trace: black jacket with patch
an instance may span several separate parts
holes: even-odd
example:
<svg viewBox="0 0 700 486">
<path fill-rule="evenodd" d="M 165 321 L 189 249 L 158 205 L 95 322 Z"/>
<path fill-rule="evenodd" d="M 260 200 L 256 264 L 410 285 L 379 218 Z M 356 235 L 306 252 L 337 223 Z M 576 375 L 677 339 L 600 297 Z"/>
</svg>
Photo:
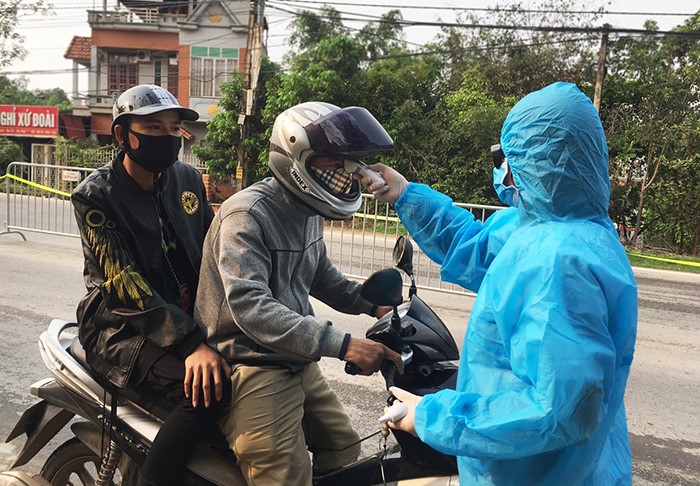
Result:
<svg viewBox="0 0 700 486">
<path fill-rule="evenodd" d="M 138 354 L 146 339 L 158 347 L 183 359 L 206 337 L 189 314 L 163 299 L 157 289 L 165 289 L 164 273 L 171 270 L 165 258 L 158 209 L 158 199 L 184 248 L 195 273 L 199 272 L 203 241 L 213 216 L 201 177 L 197 170 L 179 161 L 162 173 L 157 183 L 158 191 L 152 195 L 145 191 L 126 173 L 122 153 L 113 161 L 90 174 L 73 192 L 72 201 L 80 230 L 85 261 L 84 277 L 88 293 L 78 305 L 79 338 L 87 353 L 87 360 L 94 370 L 118 387 L 124 387 L 131 376 Z M 193 299 L 197 288 L 189 288 Z M 189 283 L 196 287 L 197 281 Z"/>
</svg>

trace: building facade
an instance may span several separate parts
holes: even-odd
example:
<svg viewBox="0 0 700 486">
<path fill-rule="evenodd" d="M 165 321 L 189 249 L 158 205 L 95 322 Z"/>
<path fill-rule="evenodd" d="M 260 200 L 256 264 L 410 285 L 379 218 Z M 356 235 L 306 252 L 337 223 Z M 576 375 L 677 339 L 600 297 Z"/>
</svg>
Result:
<svg viewBox="0 0 700 486">
<path fill-rule="evenodd" d="M 191 152 L 192 145 L 202 145 L 206 132 L 206 124 L 218 111 L 221 84 L 231 80 L 231 71 L 246 71 L 246 48 L 248 41 L 250 2 L 239 0 L 220 1 L 214 0 L 157 1 L 143 0 L 120 0 L 115 8 L 109 9 L 105 6 L 100 10 L 88 10 L 88 20 L 91 30 L 91 37 L 74 36 L 63 57 L 73 60 L 74 67 L 73 90 L 75 116 L 89 117 L 89 135 L 105 143 L 112 143 L 111 127 L 113 102 L 120 93 L 137 84 L 155 84 L 170 90 L 183 106 L 196 110 L 201 118 L 196 122 L 186 122 L 183 132 L 185 139 L 181 158 L 198 166 L 198 162 Z M 80 86 L 80 72 L 87 70 L 87 86 Z"/>
</svg>

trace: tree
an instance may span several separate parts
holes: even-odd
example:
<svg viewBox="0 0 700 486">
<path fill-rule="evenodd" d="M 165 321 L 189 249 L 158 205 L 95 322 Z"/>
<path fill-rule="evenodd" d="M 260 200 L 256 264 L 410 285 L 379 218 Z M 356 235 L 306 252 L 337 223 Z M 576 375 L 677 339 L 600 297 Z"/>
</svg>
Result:
<svg viewBox="0 0 700 486">
<path fill-rule="evenodd" d="M 21 162 L 26 160 L 20 145 L 4 137 L 0 137 L 0 176 L 6 173 L 8 165 L 12 162 L 18 161 Z"/>
<path fill-rule="evenodd" d="M 476 67 L 462 73 L 462 83 L 459 89 L 446 95 L 442 103 L 445 113 L 445 135 L 440 139 L 439 158 L 443 166 L 443 172 L 437 180 L 429 182 L 437 189 L 449 195 L 456 200 L 477 203 L 502 205 L 495 193 L 492 186 L 493 179 L 492 174 L 493 166 L 490 154 L 491 145 L 498 143 L 501 127 L 509 110 L 517 100 L 513 97 L 504 99 L 496 93 L 491 92 L 484 75 Z"/>
<path fill-rule="evenodd" d="M 289 59 L 290 68 L 289 73 L 281 76 L 276 91 L 270 95 L 265 111 L 265 121 L 269 131 L 276 116 L 287 108 L 304 101 L 318 100 L 341 106 L 359 105 L 367 108 L 383 125 L 395 140 L 395 150 L 391 157 L 373 156 L 368 162 L 383 160 L 413 175 L 416 169 L 432 162 L 433 145 L 439 133 L 434 111 L 442 95 L 441 74 L 444 66 L 437 56 L 415 56 L 406 49 L 399 21 L 401 17 L 396 10 L 384 15 L 379 23 L 370 23 L 353 37 L 342 29 L 334 27 L 340 34 L 304 43 L 308 48 Z M 296 33 L 297 38 L 306 38 L 300 33 Z M 311 14 L 304 19 L 312 18 L 316 14 Z M 427 175 L 419 170 L 421 177 Z"/>
<path fill-rule="evenodd" d="M 48 4 L 43 0 L 36 0 L 31 2 L 27 2 L 23 0 L 4 0 L 0 5 L 0 68 L 3 68 L 11 64 L 15 59 L 23 59 L 26 54 L 26 50 L 23 45 L 23 37 L 14 30 L 19 22 L 20 15 L 26 13 L 46 13 L 48 9 Z"/>
<path fill-rule="evenodd" d="M 349 30 L 342 24 L 342 20 L 339 12 L 332 6 L 324 5 L 321 9 L 319 14 L 307 10 L 301 11 L 291 24 L 292 33 L 289 40 L 290 44 L 302 51 L 306 50 L 316 45 L 323 40 L 339 36 L 346 36 Z"/>
<path fill-rule="evenodd" d="M 620 185 L 628 188 L 621 192 L 626 197 L 611 199 L 611 214 L 625 227 L 630 220 L 635 227 L 631 239 L 633 243 L 645 232 L 648 242 L 674 250 L 697 252 L 697 236 L 700 232 L 700 211 L 692 204 L 684 204 L 676 188 L 684 188 L 683 195 L 690 201 L 700 196 L 700 189 L 686 182 L 695 180 L 689 169 L 700 170 L 697 155 L 700 149 L 697 127 L 700 122 L 700 95 L 696 88 L 700 73 L 700 42 L 689 38 L 648 35 L 639 37 L 624 37 L 612 43 L 601 115 L 606 125 L 611 157 L 611 170 Z M 696 30 L 700 27 L 697 14 L 676 30 Z M 657 30 L 656 23 L 648 22 L 644 26 L 651 31 Z"/>
<path fill-rule="evenodd" d="M 447 55 L 450 68 L 447 75 L 456 90 L 461 83 L 461 74 L 473 68 L 479 69 L 490 86 L 491 92 L 506 96 L 519 98 L 555 81 L 569 81 L 581 85 L 594 82 L 595 76 L 595 60 L 599 38 L 596 33 L 586 34 L 565 32 L 483 28 L 467 29 L 450 27 L 444 30 L 440 38 L 440 44 Z M 528 4 L 529 11 L 519 5 L 495 5 L 484 18 L 471 13 L 458 20 L 465 24 L 535 27 L 539 28 L 569 26 L 583 28 L 591 28 L 598 17 L 594 15 L 585 19 L 570 12 L 582 7 L 591 11 L 590 5 L 577 0 L 542 0 Z M 537 16 L 531 13 L 537 9 Z"/>
<path fill-rule="evenodd" d="M 403 20 L 400 10 L 392 10 L 383 15 L 378 23 L 367 23 L 358 33 L 356 37 L 358 41 L 366 50 L 369 59 L 376 59 L 390 54 L 394 52 L 406 51 L 406 44 L 401 26 L 399 22 Z"/>
<path fill-rule="evenodd" d="M 41 106 L 57 106 L 61 112 L 69 112 L 72 108 L 72 104 L 64 90 L 60 88 L 42 89 L 31 91 L 27 90 L 28 80 L 23 77 L 16 79 L 10 79 L 5 76 L 0 75 L 0 104 L 32 105 Z"/>
<path fill-rule="evenodd" d="M 267 144 L 276 115 L 298 103 L 315 100 L 343 106 L 365 106 L 383 124 L 396 143 L 392 154 L 372 157 L 396 167 L 412 181 L 428 183 L 458 201 L 500 204 L 492 187 L 492 165 L 488 148 L 499 140 L 502 123 L 513 104 L 524 95 L 560 79 L 573 82 L 590 95 L 593 91 L 599 36 L 594 24 L 596 16 L 585 19 L 572 13 L 578 9 L 592 10 L 579 0 L 543 0 L 525 10 L 522 6 L 494 9 L 489 18 L 463 17 L 465 24 L 548 27 L 572 26 L 591 30 L 585 34 L 488 28 L 446 29 L 434 43 L 413 52 L 406 47 L 399 12 L 392 11 L 355 33 L 344 27 L 337 11 L 328 6 L 319 14 L 304 11 L 295 22 L 292 37 L 296 51 L 286 59 L 287 72 L 274 75 L 265 84 L 266 98 L 256 114 L 254 136 L 247 140 L 253 157 L 257 154 L 257 175 L 267 171 Z M 610 214 L 621 227 L 637 226 L 631 237 L 645 233 L 645 239 L 686 252 L 697 252 L 700 238 L 700 185 L 696 179 L 700 169 L 700 89 L 700 49 L 698 41 L 681 37 L 665 38 L 652 35 L 611 40 L 608 71 L 600 113 L 608 139 L 612 182 Z M 238 113 L 232 110 L 229 118 L 221 117 L 221 132 L 218 136 L 215 122 L 211 141 L 222 144 L 239 143 L 232 130 Z M 224 172 L 235 168 L 233 155 L 212 156 Z M 700 22 L 696 16 L 677 29 L 700 31 Z"/>
<path fill-rule="evenodd" d="M 258 162 L 261 157 L 261 151 L 266 153 L 269 136 L 265 138 L 265 128 L 262 123 L 263 111 L 267 102 L 267 84 L 272 83 L 279 74 L 281 68 L 267 58 L 263 58 L 254 108 L 254 112 L 248 121 L 251 135 L 245 140 L 241 142 L 241 132 L 238 123 L 243 93 L 243 74 L 232 72 L 232 81 L 221 85 L 222 98 L 219 102 L 220 112 L 211 119 L 207 125 L 206 145 L 202 147 L 194 147 L 193 151 L 199 158 L 205 162 L 210 173 L 220 179 L 230 179 L 235 173 L 237 165 L 237 147 L 244 142 L 249 158 L 247 180 L 251 184 L 261 179 L 267 171 L 267 165 L 261 166 Z"/>
</svg>

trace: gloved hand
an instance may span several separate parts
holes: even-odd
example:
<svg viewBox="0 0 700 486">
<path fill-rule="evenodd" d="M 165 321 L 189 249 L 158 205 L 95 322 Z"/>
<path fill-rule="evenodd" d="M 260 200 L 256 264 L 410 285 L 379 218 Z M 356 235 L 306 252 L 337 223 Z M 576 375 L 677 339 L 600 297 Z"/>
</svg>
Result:
<svg viewBox="0 0 700 486">
<path fill-rule="evenodd" d="M 377 163 L 369 166 L 369 168 L 382 175 L 383 179 L 386 181 L 385 184 L 372 184 L 368 177 L 367 182 L 363 177 L 362 182 L 374 196 L 379 201 L 393 204 L 404 192 L 408 185 L 408 181 L 397 171 L 381 163 Z"/>
<path fill-rule="evenodd" d="M 415 429 L 415 408 L 423 397 L 415 395 L 400 388 L 393 386 L 389 388 L 390 393 L 399 401 L 403 402 L 407 406 L 408 410 L 405 416 L 396 422 L 389 422 L 389 426 L 394 429 L 402 430 L 411 434 L 417 436 Z M 385 407 L 385 414 L 388 409 Z"/>
</svg>

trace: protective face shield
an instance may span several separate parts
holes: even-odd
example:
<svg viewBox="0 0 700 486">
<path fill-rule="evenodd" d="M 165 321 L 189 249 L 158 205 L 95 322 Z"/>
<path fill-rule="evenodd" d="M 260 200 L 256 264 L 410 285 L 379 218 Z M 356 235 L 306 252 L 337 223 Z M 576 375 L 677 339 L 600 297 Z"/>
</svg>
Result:
<svg viewBox="0 0 700 486">
<path fill-rule="evenodd" d="M 153 173 L 158 173 L 175 163 L 181 146 L 181 139 L 170 135 L 164 136 L 155 136 L 142 134 L 129 130 L 128 116 L 145 116 L 168 110 L 176 110 L 181 120 L 196 121 L 199 116 L 197 112 L 187 108 L 181 107 L 176 99 L 168 90 L 156 85 L 138 85 L 127 90 L 118 97 L 113 107 L 113 121 L 111 129 L 113 136 L 115 132 L 115 126 L 120 123 L 123 128 L 123 138 L 122 147 L 127 154 L 144 169 Z M 129 139 L 129 133 L 133 133 L 139 142 L 138 148 L 132 148 Z"/>
<path fill-rule="evenodd" d="M 500 200 L 505 204 L 511 207 L 517 207 L 519 203 L 519 191 L 510 181 L 506 182 L 509 170 L 507 159 L 499 144 L 491 146 L 491 152 L 494 165 L 493 174 L 493 186 Z"/>
<path fill-rule="evenodd" d="M 361 207 L 360 185 L 339 161 L 359 159 L 371 153 L 393 150 L 393 141 L 381 125 L 366 109 L 359 107 L 340 108 L 334 105 L 318 102 L 311 102 L 298 105 L 277 116 L 270 141 L 269 166 L 273 174 L 283 187 L 323 217 L 336 220 L 349 218 Z M 313 164 L 314 160 L 322 157 L 336 159 L 338 167 L 330 167 Z"/>
</svg>

